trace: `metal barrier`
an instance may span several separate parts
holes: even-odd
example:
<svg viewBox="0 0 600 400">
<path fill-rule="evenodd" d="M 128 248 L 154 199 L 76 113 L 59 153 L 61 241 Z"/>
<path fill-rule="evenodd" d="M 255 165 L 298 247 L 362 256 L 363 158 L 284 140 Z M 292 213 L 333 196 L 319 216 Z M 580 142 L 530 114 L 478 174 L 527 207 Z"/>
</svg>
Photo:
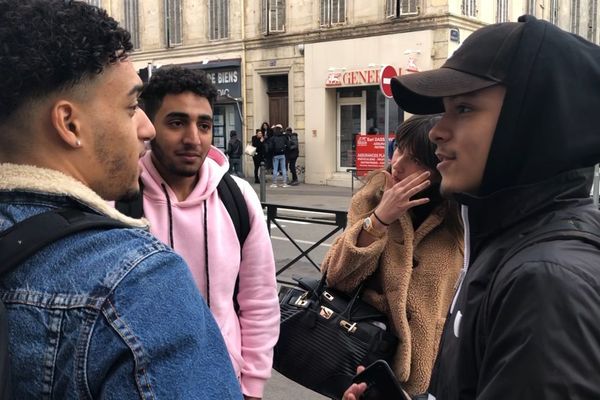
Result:
<svg viewBox="0 0 600 400">
<path fill-rule="evenodd" d="M 262 205 L 267 211 L 267 225 L 270 236 L 271 234 L 271 222 L 275 225 L 288 239 L 298 250 L 300 254 L 275 272 L 277 277 L 292 266 L 301 259 L 305 258 L 314 266 L 317 271 L 321 271 L 319 265 L 313 261 L 309 254 L 314 249 L 338 232 L 345 229 L 347 221 L 347 211 L 343 210 L 332 210 L 317 208 L 293 206 L 263 202 Z M 334 226 L 335 228 L 326 234 L 307 249 L 303 250 L 281 225 L 277 220 L 283 220 L 305 222 L 317 224 Z M 297 217 L 289 215 L 284 216 L 279 214 L 280 210 L 293 211 L 305 211 L 330 215 L 334 218 L 320 218 L 309 216 Z M 293 285 L 293 282 L 283 281 L 278 279 L 277 281 L 281 283 Z"/>
<path fill-rule="evenodd" d="M 351 191 L 353 195 L 354 193 L 354 184 L 355 180 L 359 181 L 362 185 L 364 182 L 363 178 L 369 174 L 373 170 L 358 170 L 355 168 L 348 168 L 344 171 L 349 172 L 350 172 L 351 180 Z M 359 174 L 360 171 L 360 176 Z"/>
<path fill-rule="evenodd" d="M 357 172 L 356 168 L 348 168 L 347 167 L 346 172 L 350 172 L 351 180 L 351 193 L 354 194 L 354 181 L 356 177 L 357 179 Z"/>
<path fill-rule="evenodd" d="M 264 160 L 260 163 L 259 171 L 260 187 L 260 201 L 265 203 L 266 199 L 266 168 Z"/>
</svg>

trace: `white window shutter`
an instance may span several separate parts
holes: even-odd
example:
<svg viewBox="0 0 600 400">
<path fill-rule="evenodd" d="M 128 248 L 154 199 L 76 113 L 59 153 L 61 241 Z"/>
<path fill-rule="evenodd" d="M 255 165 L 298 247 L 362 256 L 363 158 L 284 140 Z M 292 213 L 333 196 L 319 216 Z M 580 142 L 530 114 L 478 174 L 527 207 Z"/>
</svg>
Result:
<svg viewBox="0 0 600 400">
<path fill-rule="evenodd" d="M 324 27 L 325 26 L 329 26 L 331 23 L 330 19 L 331 3 L 332 0 L 320 0 L 320 26 Z"/>
<path fill-rule="evenodd" d="M 385 12 L 386 18 L 393 18 L 397 17 L 397 4 L 398 0 L 386 0 L 386 8 Z"/>
</svg>

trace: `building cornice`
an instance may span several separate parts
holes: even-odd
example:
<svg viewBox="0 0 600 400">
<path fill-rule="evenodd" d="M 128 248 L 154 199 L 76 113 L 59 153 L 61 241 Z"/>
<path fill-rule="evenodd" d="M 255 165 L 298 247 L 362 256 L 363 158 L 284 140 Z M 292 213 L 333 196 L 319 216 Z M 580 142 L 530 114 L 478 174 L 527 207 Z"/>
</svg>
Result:
<svg viewBox="0 0 600 400">
<path fill-rule="evenodd" d="M 445 13 L 446 14 L 432 14 L 423 16 L 407 17 L 391 19 L 377 24 L 344 25 L 305 32 L 274 34 L 246 39 L 232 39 L 224 41 L 210 41 L 174 47 L 148 50 L 133 52 L 132 61 L 150 61 L 198 56 L 210 59 L 220 58 L 226 53 L 241 53 L 247 51 L 275 48 L 300 44 L 306 44 L 403 33 L 426 30 L 437 30 L 447 28 L 456 28 L 474 31 L 486 24 L 474 18 Z"/>
</svg>

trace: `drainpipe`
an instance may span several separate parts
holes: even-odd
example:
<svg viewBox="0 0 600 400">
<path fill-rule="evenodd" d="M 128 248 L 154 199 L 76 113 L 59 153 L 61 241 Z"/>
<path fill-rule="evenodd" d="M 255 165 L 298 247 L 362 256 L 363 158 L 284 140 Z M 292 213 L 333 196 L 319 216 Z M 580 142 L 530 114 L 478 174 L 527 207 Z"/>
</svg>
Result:
<svg viewBox="0 0 600 400">
<path fill-rule="evenodd" d="M 245 119 L 247 115 L 246 87 L 246 48 L 245 27 L 246 29 L 245 20 L 245 16 L 246 0 L 241 0 L 241 25 L 242 29 L 241 33 L 242 51 L 240 67 L 241 79 L 241 95 L 242 105 L 243 111 L 240 111 L 240 106 L 239 101 L 236 101 L 236 105 L 239 113 L 241 114 L 242 132 L 242 143 L 246 143 L 247 131 L 248 124 L 247 126 Z M 242 162 L 242 169 L 245 175 L 244 167 L 246 163 Z"/>
<path fill-rule="evenodd" d="M 242 43 L 241 70 L 241 86 L 242 94 L 241 92 L 242 106 L 243 107 L 242 114 L 244 119 L 241 120 L 242 126 L 247 128 L 247 125 L 244 120 L 248 114 L 247 113 L 247 101 L 245 101 L 246 97 L 246 52 L 245 29 L 245 14 L 246 0 L 241 0 L 241 5 L 242 9 L 241 15 L 242 37 L 241 36 Z M 243 133 L 242 140 L 244 141 L 247 136 L 246 129 Z M 238 110 L 239 112 L 239 102 L 235 102 L 237 103 Z"/>
</svg>

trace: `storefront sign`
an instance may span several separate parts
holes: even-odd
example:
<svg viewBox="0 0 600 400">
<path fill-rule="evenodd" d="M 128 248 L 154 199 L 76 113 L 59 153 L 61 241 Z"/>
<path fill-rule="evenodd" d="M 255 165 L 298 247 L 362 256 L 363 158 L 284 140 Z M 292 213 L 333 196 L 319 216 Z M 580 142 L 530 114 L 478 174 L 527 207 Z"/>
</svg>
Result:
<svg viewBox="0 0 600 400">
<path fill-rule="evenodd" d="M 326 83 L 326 87 L 360 86 L 379 85 L 379 81 L 380 69 L 376 68 L 370 68 L 368 69 L 364 69 L 345 71 L 330 71 Z"/>
<path fill-rule="evenodd" d="M 226 68 L 222 69 L 210 69 L 206 70 L 206 74 L 216 87 L 219 97 L 226 97 L 230 96 L 236 98 L 241 96 L 241 80 L 239 68 Z"/>
<path fill-rule="evenodd" d="M 369 134 L 367 135 L 356 135 L 356 168 L 357 176 L 363 176 L 371 171 L 384 168 L 386 143 L 384 134 Z"/>
</svg>

